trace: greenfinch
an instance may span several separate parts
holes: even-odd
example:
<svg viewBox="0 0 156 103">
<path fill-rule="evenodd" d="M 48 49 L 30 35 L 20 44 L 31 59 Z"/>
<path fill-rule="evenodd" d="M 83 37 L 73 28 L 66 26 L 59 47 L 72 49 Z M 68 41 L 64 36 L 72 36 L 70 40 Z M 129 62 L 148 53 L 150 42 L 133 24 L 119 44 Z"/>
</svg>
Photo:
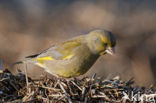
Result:
<svg viewBox="0 0 156 103">
<path fill-rule="evenodd" d="M 45 71 L 53 75 L 66 78 L 75 77 L 85 74 L 91 67 L 101 55 L 108 54 L 106 53 L 113 55 L 115 51 L 114 46 L 115 48 L 116 42 L 116 40 L 114 36 L 110 31 L 102 30 L 94 30 L 85 35 L 81 35 L 73 38 L 61 43 L 59 43 L 50 47 L 50 48 L 38 54 L 33 55 L 26 57 L 26 59 L 16 63 L 31 63 L 39 66 L 40 67 L 44 68 Z"/>
</svg>

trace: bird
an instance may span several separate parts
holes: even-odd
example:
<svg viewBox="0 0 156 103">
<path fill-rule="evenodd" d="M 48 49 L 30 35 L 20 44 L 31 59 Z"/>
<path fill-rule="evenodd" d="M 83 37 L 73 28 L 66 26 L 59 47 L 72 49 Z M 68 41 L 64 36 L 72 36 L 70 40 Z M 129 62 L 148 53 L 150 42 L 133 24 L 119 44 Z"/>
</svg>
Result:
<svg viewBox="0 0 156 103">
<path fill-rule="evenodd" d="M 51 47 L 45 50 L 40 53 L 33 55 L 28 56 L 23 60 L 15 63 L 13 64 L 28 63 L 34 64 L 42 68 L 47 72 L 50 74 L 55 76 L 58 77 L 68 78 L 77 77 L 86 73 L 92 66 L 101 55 L 107 54 L 114 55 L 115 51 L 116 41 L 114 34 L 107 30 L 100 29 L 96 30 L 93 30 L 86 34 L 75 37 L 51 46 Z"/>
</svg>

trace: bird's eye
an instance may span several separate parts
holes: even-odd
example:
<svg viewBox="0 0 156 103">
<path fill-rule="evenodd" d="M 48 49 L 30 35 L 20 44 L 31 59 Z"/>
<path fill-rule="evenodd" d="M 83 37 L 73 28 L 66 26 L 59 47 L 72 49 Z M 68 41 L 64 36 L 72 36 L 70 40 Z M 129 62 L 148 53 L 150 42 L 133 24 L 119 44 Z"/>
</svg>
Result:
<svg viewBox="0 0 156 103">
<path fill-rule="evenodd" d="M 104 42 L 104 46 L 107 46 L 109 44 L 105 43 Z"/>
</svg>

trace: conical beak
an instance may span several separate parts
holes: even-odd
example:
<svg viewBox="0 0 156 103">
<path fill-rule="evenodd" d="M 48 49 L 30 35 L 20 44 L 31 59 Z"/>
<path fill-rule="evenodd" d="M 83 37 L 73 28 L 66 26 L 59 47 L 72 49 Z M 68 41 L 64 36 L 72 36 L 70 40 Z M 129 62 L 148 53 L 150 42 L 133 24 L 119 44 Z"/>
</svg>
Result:
<svg viewBox="0 0 156 103">
<path fill-rule="evenodd" d="M 114 55 L 115 53 L 115 48 L 111 47 L 113 48 L 109 47 L 108 47 L 105 52 L 111 55 Z"/>
</svg>

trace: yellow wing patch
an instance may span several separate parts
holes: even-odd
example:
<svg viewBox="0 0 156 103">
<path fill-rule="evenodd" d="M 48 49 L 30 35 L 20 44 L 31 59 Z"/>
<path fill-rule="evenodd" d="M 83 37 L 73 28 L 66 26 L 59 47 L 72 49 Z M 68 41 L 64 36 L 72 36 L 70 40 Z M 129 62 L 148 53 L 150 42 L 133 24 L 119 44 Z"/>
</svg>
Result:
<svg viewBox="0 0 156 103">
<path fill-rule="evenodd" d="M 46 57 L 43 57 L 32 59 L 32 61 L 36 61 L 36 64 L 42 67 L 44 67 L 43 63 L 44 65 L 44 61 L 49 60 L 55 60 L 53 58 L 49 56 L 44 56 Z"/>
<path fill-rule="evenodd" d="M 49 60 L 55 60 L 50 56 L 44 56 L 46 57 L 41 57 L 33 59 L 31 60 L 35 62 L 35 64 L 41 67 L 45 68 L 47 66 L 44 65 L 44 61 Z"/>
<path fill-rule="evenodd" d="M 37 58 L 38 61 L 50 60 L 54 60 L 55 59 L 50 56 L 46 56 L 44 57 Z"/>
<path fill-rule="evenodd" d="M 40 64 L 43 64 L 44 60 L 45 61 L 58 60 L 56 59 L 55 59 L 50 56 L 44 56 L 46 57 L 41 57 L 33 59 L 32 60 L 32 61 L 36 61 Z M 72 58 L 74 55 L 75 54 L 70 54 L 72 55 L 68 55 L 66 56 L 61 58 L 60 60 L 64 60 Z"/>
<path fill-rule="evenodd" d="M 72 55 L 68 55 L 62 58 L 64 60 L 72 58 L 74 55 L 75 54 L 70 54 Z"/>
<path fill-rule="evenodd" d="M 37 61 L 36 64 L 41 67 L 46 68 L 45 64 L 44 66 L 44 61 L 54 60 L 58 60 L 56 59 L 55 59 L 49 56 L 45 56 L 47 57 L 41 57 L 36 59 L 32 59 L 33 61 Z M 72 58 L 74 55 L 75 54 L 71 54 L 71 55 L 66 56 L 61 59 L 64 60 Z"/>
</svg>

